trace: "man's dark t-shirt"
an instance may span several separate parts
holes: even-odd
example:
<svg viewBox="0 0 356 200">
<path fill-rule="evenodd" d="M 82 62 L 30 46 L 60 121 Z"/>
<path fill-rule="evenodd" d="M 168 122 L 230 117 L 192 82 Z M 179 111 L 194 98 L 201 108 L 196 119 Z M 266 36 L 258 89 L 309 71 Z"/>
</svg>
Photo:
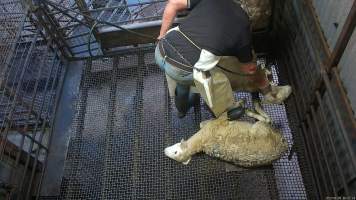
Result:
<svg viewBox="0 0 356 200">
<path fill-rule="evenodd" d="M 253 60 L 252 51 L 250 23 L 248 16 L 239 5 L 233 2 L 233 0 L 187 0 L 190 13 L 179 25 L 180 30 L 190 38 L 197 45 L 201 48 L 205 49 L 218 56 L 235 56 L 242 62 L 249 62 Z M 200 50 L 193 45 L 180 33 L 176 31 L 172 31 L 165 36 L 167 42 L 163 42 L 163 46 L 166 52 L 167 56 L 186 64 L 194 65 L 198 61 L 200 54 Z M 177 51 L 181 54 L 181 55 L 177 55 Z M 182 56 L 186 59 L 185 60 L 180 57 Z"/>
</svg>

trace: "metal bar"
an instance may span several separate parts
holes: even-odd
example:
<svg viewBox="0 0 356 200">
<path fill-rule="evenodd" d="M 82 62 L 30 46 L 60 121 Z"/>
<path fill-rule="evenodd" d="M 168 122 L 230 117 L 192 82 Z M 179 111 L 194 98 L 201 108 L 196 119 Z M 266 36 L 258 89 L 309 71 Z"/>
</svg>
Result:
<svg viewBox="0 0 356 200">
<path fill-rule="evenodd" d="M 5 90 L 3 94 L 9 97 L 10 99 L 13 98 L 15 102 L 19 104 L 21 106 L 22 106 L 30 111 L 32 115 L 37 116 L 39 115 L 35 112 L 37 111 L 32 110 L 31 105 L 32 104 L 28 104 L 21 96 L 17 96 L 17 98 L 14 97 L 18 94 L 15 92 L 11 91 L 11 89 L 5 86 L 4 88 Z M 1 90 L 1 86 L 0 88 Z M 41 118 L 40 120 L 42 120 Z"/>
<path fill-rule="evenodd" d="M 34 86 L 35 90 L 32 96 L 32 100 L 30 104 L 29 110 L 27 114 L 27 119 L 25 123 L 24 132 L 27 132 L 29 125 L 29 121 L 31 117 L 31 112 L 33 108 L 36 96 L 37 96 L 37 92 L 39 83 L 39 79 L 41 78 L 43 67 L 44 69 L 45 64 L 44 63 L 46 58 L 47 60 L 48 51 L 45 51 L 45 53 L 43 57 L 40 65 L 40 69 L 38 73 L 36 81 Z M 22 149 L 24 144 L 24 134 L 23 136 L 20 144 L 20 148 Z M 18 164 L 18 160 L 20 156 L 20 154 L 18 154 L 16 161 L 16 167 Z"/>
<path fill-rule="evenodd" d="M 26 194 L 26 198 L 24 199 L 30 199 L 30 194 L 34 180 L 35 174 L 35 170 L 32 170 L 28 188 Z M 45 119 L 52 118 L 51 121 L 54 117 L 54 113 L 51 118 L 50 114 L 50 104 L 55 100 L 59 101 L 58 100 L 58 97 L 54 96 L 56 95 L 51 95 L 50 100 L 47 106 L 46 115 Z M 42 143 L 43 137 L 46 131 L 45 130 L 46 127 L 44 123 L 41 128 L 41 131 L 39 137 L 39 142 Z M 60 73 L 61 64 L 59 61 L 59 66 L 58 64 L 55 74 L 55 78 L 52 80 L 56 81 L 57 80 L 58 82 L 58 76 Z M 37 148 L 36 150 L 35 159 L 34 168 L 37 166 L 39 153 L 41 148 Z M 52 85 L 50 91 L 53 91 L 56 84 L 52 83 Z M 31 152 L 33 151 L 33 143 L 30 144 L 32 144 L 30 148 Z M 54 93 L 57 94 L 58 92 Z M 48 154 L 48 152 L 45 153 Z M 45 103 L 45 100 L 44 101 Z"/>
<path fill-rule="evenodd" d="M 140 53 L 138 55 L 138 68 L 136 71 L 137 75 L 136 90 L 135 101 L 136 99 L 137 104 L 134 110 L 135 114 L 135 120 L 136 118 L 135 124 L 137 124 L 138 129 L 135 129 L 134 138 L 135 143 L 134 141 L 133 154 L 134 160 L 138 160 L 140 157 L 140 148 L 141 144 L 140 139 L 139 137 L 143 127 L 142 121 L 143 115 L 143 93 L 142 89 L 144 86 L 144 63 L 145 65 L 144 58 L 144 54 Z M 139 162 L 133 162 L 132 171 L 131 173 L 133 189 L 131 198 L 133 199 L 137 199 L 137 190 L 136 192 L 137 185 L 139 181 L 138 179 L 139 175 L 139 167 L 141 166 L 138 166 Z"/>
<path fill-rule="evenodd" d="M 354 0 L 352 7 L 343 27 L 334 49 L 328 62 L 328 70 L 333 67 L 337 66 L 343 54 L 352 35 L 356 25 L 356 1 Z"/>
<path fill-rule="evenodd" d="M 1 6 L 14 4 L 19 3 L 21 3 L 21 1 L 8 1 L 10 2 L 0 3 Z"/>
<path fill-rule="evenodd" d="M 70 28 L 74 28 L 79 26 L 82 24 L 80 23 L 76 24 L 73 24 L 66 26 L 59 27 L 58 30 L 62 30 L 60 31 L 65 30 L 69 30 Z"/>
<path fill-rule="evenodd" d="M 318 140 L 314 137 L 314 131 L 315 127 L 314 127 L 309 114 L 307 114 L 306 117 L 307 125 L 309 126 L 309 130 L 307 134 L 311 136 L 310 141 L 312 144 L 314 148 L 315 155 L 317 162 L 316 166 L 317 165 L 319 169 L 317 175 L 318 173 L 318 177 L 321 177 L 322 181 L 321 183 L 323 186 L 323 193 L 320 195 L 329 196 L 328 185 L 328 180 L 325 176 L 325 174 L 326 174 L 324 170 L 321 156 L 318 151 L 319 147 L 318 147 L 315 142 Z"/>
<path fill-rule="evenodd" d="M 75 48 L 87 45 L 87 43 L 81 43 L 83 44 L 79 44 L 72 46 L 69 47 L 71 48 Z M 96 41 L 91 41 L 90 44 L 94 44 L 98 42 Z"/>
<path fill-rule="evenodd" d="M 311 113 L 313 120 L 312 119 L 316 132 L 317 136 L 318 136 L 317 140 L 319 140 L 321 144 L 321 148 L 324 159 L 326 160 L 326 166 L 327 171 L 330 178 L 330 180 L 329 178 L 332 188 L 333 194 L 331 195 L 336 196 L 337 196 L 337 193 L 336 188 L 334 184 L 334 182 L 332 178 L 331 168 L 327 159 L 328 158 L 325 152 L 326 152 L 324 143 L 322 141 L 326 139 L 322 137 L 321 132 L 318 125 L 319 125 L 316 120 L 317 120 L 317 116 L 315 110 L 313 106 L 310 106 Z"/>
<path fill-rule="evenodd" d="M 57 63 L 51 67 L 49 76 L 48 77 L 45 86 L 45 93 L 44 98 L 41 104 L 40 109 L 40 115 L 42 115 L 43 109 L 46 102 L 46 98 L 47 94 L 49 88 L 48 87 L 50 79 L 51 78 L 53 74 L 54 68 L 58 68 L 60 64 L 60 62 L 58 59 L 58 63 Z M 27 170 L 29 163 L 29 157 L 27 157 L 27 158 L 24 170 L 20 184 L 19 189 L 20 187 L 20 191 L 23 191 L 23 188 L 27 171 Z M 36 126 L 34 130 L 31 132 L 34 134 L 34 138 L 36 138 L 38 126 L 39 126 L 38 119 L 36 121 Z M 35 143 L 31 142 L 30 144 L 29 151 L 30 152 L 32 151 L 33 145 Z M 21 198 L 21 196 L 19 196 L 18 199 L 20 200 Z M 54 82 L 52 85 L 53 88 L 54 84 Z M 45 120 L 47 120 L 46 117 Z"/>
<path fill-rule="evenodd" d="M 20 151 L 21 153 L 22 151 L 21 155 L 24 155 L 20 157 L 19 161 L 21 164 L 25 164 L 26 160 L 25 156 L 23 156 L 31 153 L 29 153 L 24 151 L 17 146 L 11 143 L 9 143 L 6 147 L 4 152 L 7 154 L 10 159 L 16 159 L 16 156 L 13 155 L 16 154 Z M 35 157 L 31 156 L 29 161 L 31 164 L 34 163 L 34 158 Z M 41 163 L 40 166 L 39 164 L 35 170 L 38 171 L 41 169 L 42 165 Z M 3 139 L 0 135 L 0 143 Z"/>
<path fill-rule="evenodd" d="M 88 95 L 89 87 L 86 86 L 88 85 L 85 85 L 88 81 L 92 66 L 92 61 L 89 57 L 86 62 L 86 65 L 83 70 L 82 77 L 80 85 L 79 97 L 78 108 L 78 113 L 76 117 L 76 119 L 80 120 L 73 129 L 73 133 L 72 137 L 76 140 L 80 142 L 83 142 L 82 137 L 86 113 L 86 108 Z M 74 165 L 71 170 L 75 173 L 77 173 L 79 165 Z M 81 143 L 77 144 L 80 145 L 80 144 Z M 80 153 L 76 154 L 79 155 L 79 154 Z M 70 191 L 73 192 L 75 191 Z"/>
<path fill-rule="evenodd" d="M 19 39 L 21 35 L 21 31 L 24 25 L 25 25 L 26 17 L 26 13 L 24 13 L 22 17 L 21 23 L 20 24 L 17 30 L 16 34 L 15 39 L 10 48 L 10 51 L 8 51 L 8 54 L 4 64 L 5 64 L 3 70 L 5 71 L 7 66 L 14 54 L 14 50 L 16 49 L 16 45 L 19 40 Z M 1 82 L 4 80 L 0 80 L 0 87 L 3 83 Z M 0 76 L 1 78 L 3 74 L 0 74 Z"/>
<path fill-rule="evenodd" d="M 99 15 L 96 17 L 94 18 L 99 20 L 100 20 L 100 19 L 105 12 L 106 11 L 101 11 Z M 105 8 L 109 7 L 109 6 L 113 1 L 114 0 L 109 0 L 107 4 L 106 3 Z"/>
<path fill-rule="evenodd" d="M 61 26 L 60 28 L 61 30 L 63 26 L 64 27 L 73 22 L 75 20 L 73 18 L 78 18 L 78 15 L 81 15 L 79 13 L 75 14 L 76 15 L 72 18 L 70 18 L 70 20 L 67 20 L 66 23 Z M 59 17 L 58 19 L 57 19 L 59 23 L 60 21 Z M 66 16 L 62 14 L 62 16 L 60 17 L 62 17 Z"/>
<path fill-rule="evenodd" d="M 47 147 L 43 145 L 43 144 L 39 142 L 34 138 L 27 134 L 26 133 L 24 129 L 19 129 L 21 130 L 17 130 L 21 135 L 27 138 L 32 142 L 40 147 L 40 148 L 47 149 Z M 27 132 L 32 131 L 36 128 L 34 127 L 31 129 L 26 130 Z M 40 123 L 39 125 L 43 126 L 41 125 L 46 124 L 48 123 L 46 123 Z"/>
<path fill-rule="evenodd" d="M 68 40 L 78 38 L 79 37 L 86 36 L 91 33 L 89 32 L 84 32 L 86 33 L 82 33 L 77 35 L 74 35 L 64 38 Z"/>
<path fill-rule="evenodd" d="M 321 112 L 320 113 L 320 117 L 326 124 L 327 120 L 325 116 L 325 111 L 322 105 L 322 100 L 321 96 L 319 92 L 316 93 L 317 99 L 318 101 L 320 106 L 319 108 Z M 337 167 L 340 172 L 343 172 L 342 168 L 340 164 L 340 160 L 336 151 L 334 144 L 331 144 L 331 147 L 334 155 L 336 159 L 336 161 Z M 332 135 L 331 134 L 329 130 L 330 129 L 326 129 L 327 135 L 328 138 L 329 136 L 329 141 L 333 141 Z M 343 183 L 342 184 L 347 186 L 347 184 L 344 177 L 341 178 Z M 346 186 L 345 191 L 348 195 L 348 189 Z"/>
<path fill-rule="evenodd" d="M 5 80 L 2 80 L 2 85 L 6 85 L 9 80 L 10 75 L 13 68 L 14 68 L 15 64 L 14 64 L 17 59 L 14 58 L 16 57 L 11 57 L 9 60 L 10 63 L 6 63 L 6 67 L 9 66 L 10 66 L 10 69 L 6 70 L 7 74 L 4 75 L 6 76 Z M 13 55 L 17 55 L 19 51 L 20 47 L 21 46 L 17 45 L 16 50 L 13 54 Z M 20 51 L 20 58 L 23 59 L 21 58 L 25 55 L 26 51 L 22 51 L 21 53 Z M 20 69 L 19 66 L 16 70 L 15 75 L 17 78 L 17 73 L 18 73 Z M 0 93 L 4 94 L 5 92 L 5 87 L 4 89 L 1 85 L 0 89 L 3 88 L 3 91 Z M 0 103 L 2 103 L 5 95 L 3 95 L 0 100 Z M 26 49 L 28 45 L 32 45 L 28 43 L 26 43 L 24 48 L 22 49 Z M 10 87 L 11 89 L 14 85 L 14 79 Z"/>
<path fill-rule="evenodd" d="M 334 81 L 333 82 L 336 86 L 336 87 L 340 88 L 340 92 L 342 101 L 342 105 L 346 107 L 346 109 L 347 115 L 349 119 L 354 119 L 353 110 L 349 102 L 348 97 L 345 91 L 345 90 L 341 89 L 343 88 L 342 80 L 341 82 L 339 72 L 337 68 L 333 68 L 332 71 L 333 77 L 332 77 Z M 356 120 L 351 120 L 349 121 L 350 125 L 348 126 L 352 127 L 353 131 L 352 133 L 356 134 Z M 353 135 L 353 137 L 356 137 L 356 135 Z"/>
<path fill-rule="evenodd" d="M 116 9 L 111 13 L 110 17 L 106 20 L 110 22 L 115 14 L 116 14 L 119 9 Z"/>
<path fill-rule="evenodd" d="M 311 152 L 308 142 L 307 144 L 307 139 L 305 135 L 305 132 L 302 127 L 304 125 L 297 127 L 297 123 L 295 123 L 294 131 L 297 133 L 293 134 L 293 139 L 295 143 L 300 137 L 300 142 L 302 143 L 302 147 L 305 147 L 300 149 L 302 149 L 304 154 L 300 155 L 298 155 L 298 159 L 300 163 L 301 156 L 305 155 L 306 161 L 304 158 L 303 161 L 305 165 L 308 165 L 309 163 L 308 169 L 310 165 L 311 167 L 311 175 L 314 176 L 311 180 L 312 182 L 310 183 L 313 188 L 314 192 L 315 191 L 319 190 L 318 181 L 317 179 L 316 181 L 315 175 L 313 172 L 313 171 L 315 168 L 314 164 L 307 161 L 312 161 L 311 155 L 310 152 Z M 300 120 L 297 113 L 295 112 L 294 113 L 296 114 L 292 114 L 295 121 L 296 122 L 300 121 Z M 295 111 L 296 111 L 296 107 L 297 103 L 296 102 L 296 98 L 292 98 L 294 107 L 292 111 L 292 112 Z M 308 180 L 309 177 L 305 177 L 305 174 L 303 178 L 304 182 L 308 182 L 305 180 Z M 318 196 L 318 194 L 316 193 L 309 194 L 314 196 L 314 195 Z M 288 109 L 287 107 L 288 111 L 291 111 Z M 293 121 L 293 120 L 294 119 L 290 120 Z M 294 128 L 292 127 L 291 127 L 292 129 Z"/>
<path fill-rule="evenodd" d="M 54 3 L 50 2 L 47 2 L 49 6 L 51 6 L 55 9 L 59 10 L 62 14 L 80 23 L 86 26 L 88 26 L 88 25 L 84 23 L 80 20 L 75 17 L 74 17 L 68 13 L 66 12 L 73 12 L 74 14 L 78 14 L 79 16 L 79 14 L 84 16 L 82 12 L 81 14 L 80 11 L 75 11 L 75 10 L 73 11 L 68 8 L 62 7 L 58 7 L 58 5 Z"/>
<path fill-rule="evenodd" d="M 81 50 L 83 51 L 73 52 L 76 54 L 88 53 L 88 50 Z M 97 50 L 101 49 L 98 47 L 94 47 L 96 48 L 91 48 L 91 50 L 92 52 L 96 50 Z"/>
<path fill-rule="evenodd" d="M 64 68 L 64 73 L 63 71 L 62 76 L 60 79 L 60 84 L 57 89 L 57 91 L 55 103 L 53 116 L 51 120 L 49 135 L 48 148 L 50 147 L 52 143 L 52 134 L 54 130 L 54 125 L 56 118 L 56 114 L 54 113 L 57 113 L 58 105 L 63 88 L 64 79 L 66 75 L 67 69 L 66 71 L 66 67 L 62 67 Z M 44 166 L 40 169 L 42 169 L 37 188 L 38 188 L 36 192 L 36 200 L 40 199 L 39 198 L 41 188 L 45 170 L 46 170 L 48 161 L 48 156 L 49 152 L 47 148 L 47 151 L 43 162 L 44 164 Z"/>
<path fill-rule="evenodd" d="M 5 85 L 2 87 L 5 87 L 3 94 L 7 96 L 11 99 L 12 98 L 15 102 L 19 103 L 19 106 L 21 106 L 27 109 L 32 111 L 32 114 L 37 116 L 37 114 L 36 112 L 31 110 L 29 107 L 29 105 L 25 102 L 25 98 L 23 98 L 20 96 L 19 96 L 16 98 L 15 99 L 16 92 L 14 92 Z M 28 87 L 29 87 L 30 81 L 28 81 L 24 90 L 27 91 Z M 17 113 L 19 113 L 15 111 L 17 110 L 13 111 L 15 115 Z M 1 89 L 1 85 L 0 87 Z M 9 103 L 8 105 L 10 105 Z"/>
<path fill-rule="evenodd" d="M 347 148 L 350 153 L 353 152 L 354 152 L 352 147 L 349 141 L 349 137 L 346 135 L 347 131 L 346 131 L 344 126 L 343 125 L 344 122 L 343 121 L 340 115 L 339 111 L 338 111 L 334 114 L 336 114 L 336 118 L 341 125 L 342 123 L 342 135 L 345 141 L 346 145 Z M 324 72 L 323 77 L 327 89 L 332 92 L 331 88 L 331 85 L 329 80 L 326 74 Z M 336 108 L 337 108 L 338 103 L 336 102 L 334 97 L 331 95 L 329 96 L 331 97 L 330 99 L 333 107 Z M 356 167 L 356 158 L 353 156 L 351 156 L 351 160 L 354 167 L 355 169 Z M 355 120 L 353 124 L 355 125 Z M 350 119 L 354 119 L 353 117 Z"/>
<path fill-rule="evenodd" d="M 144 2 L 131 4 L 116 6 L 106 8 L 106 7 L 95 9 L 89 10 L 89 12 L 97 12 L 105 10 L 112 10 L 120 8 L 125 8 L 137 6 L 140 6 L 148 4 L 153 4 L 158 3 L 165 2 L 168 0 L 157 0 L 159 1 L 154 1 Z"/>
<path fill-rule="evenodd" d="M 93 56 L 89 57 L 75 57 L 70 61 L 77 61 L 87 59 L 95 59 L 107 57 L 119 56 L 126 55 L 131 55 L 136 53 L 139 51 L 146 52 L 150 52 L 154 46 L 151 44 L 146 45 L 148 46 L 140 47 L 134 47 L 126 49 L 117 50 L 109 52 L 104 56 L 104 55 Z M 78 53 L 77 53 L 75 54 L 80 54 Z"/>
<path fill-rule="evenodd" d="M 29 65 L 30 56 L 32 55 L 34 46 L 35 46 L 38 35 L 36 35 L 33 39 L 28 53 L 25 60 L 24 68 L 19 77 L 20 80 L 16 88 L 15 97 L 14 95 L 14 100 L 10 109 L 8 120 L 10 120 L 10 123 L 7 123 L 6 127 L 4 132 L 5 132 L 4 136 L 5 140 L 1 142 L 0 151 L 1 157 L 4 150 L 6 143 L 6 139 L 8 134 L 9 128 L 10 126 L 11 128 L 11 120 L 13 116 L 13 112 L 16 106 L 16 104 L 20 88 L 23 81 L 24 76 L 27 69 Z"/>
<path fill-rule="evenodd" d="M 311 163 L 313 171 L 314 179 L 316 183 L 317 188 L 319 192 L 318 193 L 319 198 L 322 191 L 321 188 L 321 184 L 316 176 L 317 172 L 315 164 L 313 161 L 317 159 L 314 158 L 314 153 L 313 155 L 311 147 L 306 136 L 307 133 L 308 135 L 308 132 L 305 126 L 305 124 L 303 121 L 301 124 L 301 128 L 303 132 L 304 140 L 305 138 L 305 142 L 307 145 L 307 149 L 309 150 L 308 154 L 311 159 L 312 162 Z"/>
<path fill-rule="evenodd" d="M 94 24 L 94 21 L 90 18 L 91 16 L 89 12 L 89 10 L 84 0 L 75 0 L 76 4 L 77 4 L 79 9 L 82 14 L 83 12 L 83 16 L 84 18 L 90 26 L 91 28 Z M 95 37 L 98 33 L 98 31 L 96 27 L 95 28 L 94 26 L 93 31 Z"/>
<path fill-rule="evenodd" d="M 117 105 L 116 99 L 117 93 L 117 86 L 119 73 L 118 72 L 118 64 L 119 60 L 118 58 L 114 58 L 112 74 L 111 73 L 111 79 L 109 96 L 108 107 L 108 112 L 106 130 L 106 134 L 105 139 L 106 137 L 105 146 L 105 150 L 104 165 L 107 165 L 112 160 L 110 152 L 112 142 L 112 138 L 116 136 L 113 135 L 114 132 L 115 122 L 116 104 Z M 107 184 L 110 184 L 110 182 L 104 179 L 102 182 L 104 186 L 101 188 L 103 189 L 107 188 Z M 105 177 L 110 177 L 110 174 L 108 174 L 108 170 L 105 170 L 104 171 L 102 176 Z M 103 194 L 107 193 L 103 192 L 102 191 L 103 196 L 100 198 L 105 199 L 109 198 Z M 105 169 L 108 167 L 104 166 Z"/>
<path fill-rule="evenodd" d="M 66 35 L 61 31 L 56 30 L 60 27 L 61 27 L 57 21 L 51 16 L 48 13 L 48 7 L 41 7 L 41 9 L 37 9 L 36 13 L 35 14 L 41 25 L 47 32 L 51 37 L 53 41 L 59 48 L 62 52 L 62 54 L 68 57 L 68 53 L 72 56 L 74 55 L 64 39 L 64 35 Z M 66 46 L 66 49 L 61 48 Z"/>
</svg>

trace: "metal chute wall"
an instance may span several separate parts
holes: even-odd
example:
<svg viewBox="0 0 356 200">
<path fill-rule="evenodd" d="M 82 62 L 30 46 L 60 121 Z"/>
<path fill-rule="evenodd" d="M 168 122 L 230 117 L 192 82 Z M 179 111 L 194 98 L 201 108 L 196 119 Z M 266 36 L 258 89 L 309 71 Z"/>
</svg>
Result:
<svg viewBox="0 0 356 200">
<path fill-rule="evenodd" d="M 356 124 L 347 94 L 343 87 L 339 72 L 336 67 L 331 64 L 338 61 L 332 61 L 335 52 L 342 52 L 342 49 L 329 49 L 328 37 L 336 37 L 336 41 L 341 40 L 335 35 L 327 35 L 325 28 L 320 21 L 321 18 L 316 11 L 311 0 L 277 1 L 274 24 L 280 43 L 276 52 L 279 56 L 280 61 L 285 64 L 289 79 L 293 87 L 294 93 L 287 103 L 291 109 L 288 113 L 290 118 L 297 117 L 297 124 L 293 127 L 294 139 L 294 145 L 299 157 L 303 156 L 305 160 L 300 160 L 306 190 L 310 199 L 323 199 L 327 197 L 344 196 L 354 196 L 356 192 L 355 181 L 356 176 L 355 147 L 355 141 Z M 349 57 L 344 56 L 340 64 L 349 66 L 352 62 Z M 352 42 L 346 50 L 346 53 L 352 50 Z M 328 2 L 320 1 L 320 5 Z M 338 4 L 343 2 L 334 1 Z M 322 13 L 329 11 L 323 10 Z"/>
<path fill-rule="evenodd" d="M 50 144 L 52 123 L 56 106 L 56 101 L 59 95 L 60 87 L 64 73 L 64 66 L 56 52 L 51 49 L 49 44 L 43 39 L 38 28 L 33 25 L 27 16 L 27 12 L 21 5 L 19 1 L 8 0 L 10 1 L 1 1 L 0 6 L 0 172 L 1 194 L 0 198 L 23 199 L 28 199 L 35 195 L 38 191 L 42 176 L 46 166 L 47 155 Z"/>
<path fill-rule="evenodd" d="M 340 76 L 350 101 L 352 107 L 354 111 L 354 115 L 356 118 L 356 84 L 355 86 L 356 79 L 356 75 L 355 77 L 356 71 L 355 65 L 356 61 L 356 31 L 354 30 L 351 38 L 342 57 L 338 66 L 340 71 Z"/>
<path fill-rule="evenodd" d="M 350 0 L 312 0 L 313 5 L 317 14 L 320 24 L 331 50 L 335 47 L 337 40 L 341 32 L 351 8 L 354 1 Z"/>
</svg>

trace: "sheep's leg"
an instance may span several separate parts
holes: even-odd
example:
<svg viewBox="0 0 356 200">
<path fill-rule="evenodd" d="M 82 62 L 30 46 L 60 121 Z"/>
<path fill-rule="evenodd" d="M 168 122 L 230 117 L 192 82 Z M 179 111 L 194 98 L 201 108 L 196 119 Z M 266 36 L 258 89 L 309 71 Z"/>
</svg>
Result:
<svg viewBox="0 0 356 200">
<path fill-rule="evenodd" d="M 261 120 L 259 121 L 264 121 L 268 123 L 272 122 L 271 121 L 271 119 L 267 113 L 263 110 L 260 102 L 258 101 L 256 101 L 252 104 L 254 104 L 254 108 L 257 113 L 258 114 L 265 118 L 265 120 Z"/>
<path fill-rule="evenodd" d="M 248 109 L 247 111 L 246 109 L 246 115 L 253 118 L 257 119 L 259 121 L 264 121 L 268 123 L 266 120 L 266 118 L 259 114 L 253 111 Z"/>
<path fill-rule="evenodd" d="M 258 132 L 261 133 L 268 133 L 270 131 L 268 126 L 267 125 L 265 121 L 258 121 L 254 123 L 249 131 L 254 134 Z"/>
</svg>

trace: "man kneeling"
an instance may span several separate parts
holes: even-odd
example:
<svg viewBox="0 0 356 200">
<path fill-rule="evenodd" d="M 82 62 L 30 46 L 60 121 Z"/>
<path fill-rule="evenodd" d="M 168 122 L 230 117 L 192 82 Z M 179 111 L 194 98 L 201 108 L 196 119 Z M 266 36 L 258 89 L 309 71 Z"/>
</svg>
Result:
<svg viewBox="0 0 356 200">
<path fill-rule="evenodd" d="M 232 0 L 169 0 L 167 4 L 163 15 L 162 24 L 155 53 L 155 58 L 157 63 L 166 74 L 170 95 L 175 97 L 175 103 L 180 117 L 184 117 L 189 108 L 199 101 L 199 95 L 195 93 L 201 94 L 203 98 L 213 112 L 216 117 L 225 112 L 231 110 L 236 109 L 232 90 L 239 90 L 253 92 L 261 92 L 264 96 L 265 101 L 269 103 L 281 103 L 290 95 L 291 90 L 290 86 L 271 86 L 264 69 L 257 67 L 256 60 L 252 47 L 250 22 L 248 17 L 239 4 Z M 176 27 L 170 28 L 178 12 L 186 9 L 190 10 L 188 16 Z"/>
</svg>

